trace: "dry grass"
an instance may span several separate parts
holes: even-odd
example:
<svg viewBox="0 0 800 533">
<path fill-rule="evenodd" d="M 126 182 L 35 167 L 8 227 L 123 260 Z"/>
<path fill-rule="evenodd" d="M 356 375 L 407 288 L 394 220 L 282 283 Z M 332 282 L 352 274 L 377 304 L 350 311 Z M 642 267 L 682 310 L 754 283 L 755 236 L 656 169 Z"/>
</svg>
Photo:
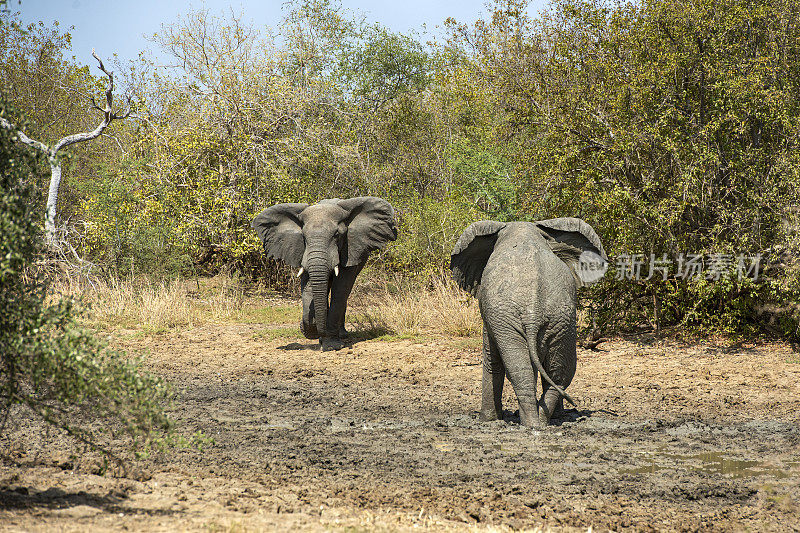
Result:
<svg viewBox="0 0 800 533">
<path fill-rule="evenodd" d="M 352 303 L 351 321 L 355 322 L 360 330 L 383 331 L 388 334 L 403 336 L 415 336 L 436 333 L 452 336 L 465 337 L 480 335 L 482 324 L 477 302 L 457 287 L 453 281 L 448 278 L 435 277 L 425 289 L 403 292 L 391 292 L 388 287 L 372 290 Z"/>
<path fill-rule="evenodd" d="M 201 292 L 195 288 L 195 282 L 176 280 L 163 281 L 115 279 L 94 282 L 91 286 L 78 286 L 65 282 L 56 289 L 60 294 L 77 297 L 90 308 L 90 319 L 100 326 L 113 327 L 138 328 L 157 331 L 171 328 L 189 326 L 209 321 L 239 318 L 243 314 L 244 291 L 233 279 L 217 277 L 211 288 Z"/>
<path fill-rule="evenodd" d="M 188 300 L 185 289 L 177 280 L 157 285 L 150 284 L 138 287 L 129 282 L 115 280 L 101 288 L 95 293 L 96 299 L 92 306 L 94 318 L 102 323 L 132 326 L 137 325 L 154 329 L 172 328 L 177 326 L 192 325 L 197 319 L 195 310 Z"/>
<path fill-rule="evenodd" d="M 222 275 L 207 280 L 176 280 L 166 281 L 113 279 L 80 286 L 64 282 L 58 288 L 59 293 L 78 297 L 90 307 L 89 319 L 97 326 L 107 328 L 116 327 L 154 332 L 224 320 L 267 325 L 290 325 L 296 329 L 302 315 L 299 301 L 276 300 L 266 301 L 260 297 L 247 296 L 244 287 L 236 280 Z M 355 325 L 356 332 L 373 337 L 385 335 L 406 338 L 437 334 L 459 337 L 480 337 L 481 321 L 477 303 L 447 278 L 435 277 L 426 287 L 398 292 L 391 284 L 370 284 L 369 289 L 351 297 L 349 319 Z"/>
</svg>

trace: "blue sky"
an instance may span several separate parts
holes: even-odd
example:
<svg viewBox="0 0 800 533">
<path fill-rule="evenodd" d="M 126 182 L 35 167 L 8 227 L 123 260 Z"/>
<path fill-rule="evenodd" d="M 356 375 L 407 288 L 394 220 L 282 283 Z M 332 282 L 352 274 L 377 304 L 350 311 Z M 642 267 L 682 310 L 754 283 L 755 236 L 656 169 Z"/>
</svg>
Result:
<svg viewBox="0 0 800 533">
<path fill-rule="evenodd" d="M 63 30 L 73 26 L 73 51 L 79 63 L 95 65 L 90 54 L 94 47 L 102 58 L 110 58 L 116 53 L 123 62 L 136 57 L 140 51 L 154 47 L 145 37 L 159 31 L 161 25 L 175 22 L 190 10 L 206 9 L 216 14 L 226 13 L 231 8 L 258 27 L 274 26 L 284 17 L 283 0 L 242 1 L 238 0 L 200 0 L 188 1 L 166 0 L 22 0 L 21 5 L 15 0 L 9 0 L 8 5 L 11 10 L 20 12 L 24 23 L 43 21 L 48 24 L 58 21 Z M 363 13 L 369 21 L 379 23 L 401 33 L 413 29 L 420 32 L 424 23 L 429 34 L 437 35 L 437 27 L 450 15 L 460 22 L 471 22 L 487 14 L 485 0 L 406 0 L 386 2 L 361 0 L 341 0 L 344 8 Z M 545 4 L 545 0 L 534 0 L 529 7 L 536 12 Z"/>
</svg>

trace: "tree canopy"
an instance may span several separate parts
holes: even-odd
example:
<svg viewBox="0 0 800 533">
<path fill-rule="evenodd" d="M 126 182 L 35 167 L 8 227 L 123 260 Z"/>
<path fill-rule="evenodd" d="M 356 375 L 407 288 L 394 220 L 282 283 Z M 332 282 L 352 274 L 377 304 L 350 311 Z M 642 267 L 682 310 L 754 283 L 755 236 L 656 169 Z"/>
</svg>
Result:
<svg viewBox="0 0 800 533">
<path fill-rule="evenodd" d="M 447 20 L 444 40 L 426 44 L 413 34 L 397 34 L 348 12 L 333 0 L 300 0 L 289 3 L 284 24 L 267 30 L 248 25 L 235 16 L 217 17 L 200 10 L 160 32 L 155 42 L 174 59 L 174 68 L 164 70 L 145 58 L 130 68 L 137 119 L 123 126 L 69 177 L 76 193 L 65 199 L 79 224 L 83 253 L 119 272 L 131 268 L 166 274 L 225 267 L 252 274 L 280 268 L 263 260 L 248 221 L 268 204 L 370 194 L 386 197 L 396 206 L 401 222 L 399 240 L 372 261 L 375 270 L 421 279 L 444 271 L 454 239 L 468 223 L 479 219 L 532 220 L 561 216 L 581 216 L 599 232 L 611 257 L 639 257 L 645 274 L 657 258 L 672 265 L 666 280 L 659 274 L 633 279 L 610 272 L 603 283 L 582 293 L 590 322 L 608 331 L 683 326 L 727 333 L 750 333 L 768 328 L 789 336 L 797 329 L 798 272 L 786 254 L 797 246 L 798 181 L 799 5 L 795 0 L 737 2 L 732 0 L 614 2 L 601 0 L 554 0 L 536 17 L 522 0 L 496 0 L 487 19 L 469 23 Z M 75 96 L 99 82 L 67 58 L 69 35 L 37 25 L 22 39 L 0 39 L 0 68 L 14 102 L 46 136 L 55 116 L 79 118 Z M 761 257 L 761 277 L 677 278 L 676 268 L 692 253 L 707 264 L 714 258 Z M 81 91 L 55 90 L 53 80 Z M 779 312 L 764 315 L 766 302 Z"/>
</svg>

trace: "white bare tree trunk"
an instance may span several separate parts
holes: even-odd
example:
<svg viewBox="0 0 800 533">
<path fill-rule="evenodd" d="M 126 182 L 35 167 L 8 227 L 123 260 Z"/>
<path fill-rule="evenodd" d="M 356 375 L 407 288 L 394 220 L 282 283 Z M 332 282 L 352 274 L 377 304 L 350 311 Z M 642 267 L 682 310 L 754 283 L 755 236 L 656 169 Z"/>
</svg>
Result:
<svg viewBox="0 0 800 533">
<path fill-rule="evenodd" d="M 51 176 L 46 207 L 45 222 L 45 231 L 47 240 L 51 245 L 55 238 L 55 222 L 57 211 L 57 202 L 58 194 L 61 178 L 61 167 L 59 159 L 53 153 L 49 158 L 51 172 Z"/>
<path fill-rule="evenodd" d="M 108 72 L 100 59 L 93 50 L 93 55 L 99 63 L 99 68 L 109 77 L 109 84 L 107 89 L 105 106 L 101 108 L 92 98 L 93 107 L 103 112 L 103 120 L 93 131 L 74 134 L 63 138 L 51 147 L 41 142 L 29 138 L 22 132 L 18 130 L 4 118 L 0 116 L 0 127 L 15 131 L 19 141 L 43 152 L 47 155 L 51 170 L 51 176 L 45 214 L 45 230 L 47 243 L 53 246 L 56 242 L 56 222 L 58 194 L 61 180 L 61 164 L 57 154 L 61 149 L 69 145 L 94 139 L 100 136 L 109 124 L 115 119 L 127 118 L 130 114 L 130 107 L 122 116 L 112 112 L 112 103 L 114 84 L 113 73 Z"/>
</svg>

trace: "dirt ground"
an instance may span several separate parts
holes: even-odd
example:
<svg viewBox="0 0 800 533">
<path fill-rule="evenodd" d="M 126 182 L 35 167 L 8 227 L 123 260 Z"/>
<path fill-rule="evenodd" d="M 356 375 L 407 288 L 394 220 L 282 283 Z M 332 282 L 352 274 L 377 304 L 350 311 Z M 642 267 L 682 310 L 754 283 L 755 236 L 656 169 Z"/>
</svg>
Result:
<svg viewBox="0 0 800 533">
<path fill-rule="evenodd" d="M 145 354 L 150 369 L 172 382 L 179 393 L 172 415 L 186 431 L 203 430 L 215 442 L 201 451 L 184 449 L 146 463 L 136 479 L 95 475 L 70 457 L 70 448 L 57 438 L 47 438 L 25 423 L 6 439 L 17 447 L 0 462 L 0 529 L 7 531 L 172 530 L 250 531 L 287 529 L 349 531 L 428 529 L 441 530 L 674 531 L 800 531 L 800 355 L 787 346 L 774 344 L 728 348 L 711 342 L 687 345 L 673 341 L 617 340 L 601 345 L 599 351 L 579 351 L 578 372 L 569 390 L 580 404 L 544 431 L 520 428 L 512 389 L 506 385 L 505 421 L 479 423 L 480 373 L 478 339 L 438 337 L 363 340 L 338 352 L 318 352 L 314 343 L 300 337 L 298 325 L 274 325 L 276 335 L 265 334 L 264 325 L 224 322 L 149 335 L 123 330 L 113 332 L 114 345 Z"/>
</svg>

